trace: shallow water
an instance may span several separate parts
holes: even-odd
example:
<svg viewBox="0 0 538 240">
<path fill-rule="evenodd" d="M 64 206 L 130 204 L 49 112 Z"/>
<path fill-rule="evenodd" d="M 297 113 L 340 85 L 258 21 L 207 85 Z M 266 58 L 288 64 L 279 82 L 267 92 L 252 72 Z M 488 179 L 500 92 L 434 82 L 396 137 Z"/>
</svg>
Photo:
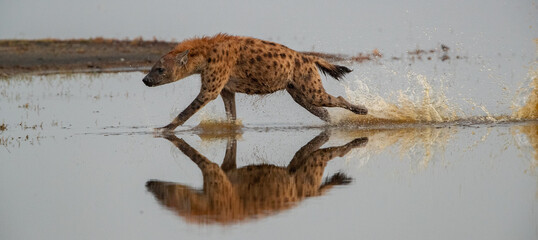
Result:
<svg viewBox="0 0 538 240">
<path fill-rule="evenodd" d="M 398 121 L 397 116 L 377 115 L 366 121 L 346 118 L 347 111 L 331 110 L 335 123 L 326 125 L 296 105 L 290 97 L 282 93 L 262 97 L 238 96 L 238 115 L 243 125 L 227 125 L 219 121 L 225 116 L 220 98 L 213 102 L 178 129 L 175 135 L 215 164 L 222 165 L 228 141 L 237 141 L 236 168 L 263 164 L 286 168 L 301 148 L 325 131 L 327 140 L 321 148 L 342 146 L 358 138 L 367 138 L 368 142 L 332 159 L 321 170 L 324 181 L 338 172 L 347 176 L 352 182 L 335 186 L 324 192 L 298 198 L 279 207 L 254 205 L 248 211 L 242 208 L 214 212 L 194 211 L 197 200 L 183 201 L 177 189 L 188 188 L 191 194 L 200 194 L 204 183 L 201 170 L 170 141 L 155 135 L 153 128 L 164 124 L 193 99 L 199 86 L 195 77 L 161 88 L 146 88 L 141 82 L 143 73 L 116 74 L 32 76 L 1 81 L 0 120 L 5 128 L 0 134 L 0 203 L 2 239 L 132 238 L 136 239 L 181 237 L 186 238 L 230 239 L 295 237 L 321 239 L 337 235 L 342 238 L 419 239 L 432 238 L 531 239 L 538 236 L 538 180 L 536 169 L 538 162 L 538 122 L 522 120 L 524 108 L 534 109 L 532 94 L 522 99 L 518 110 L 492 110 L 489 116 L 476 109 L 462 110 L 465 103 L 450 102 L 446 92 L 431 93 L 431 99 L 440 98 L 444 101 L 424 101 L 425 86 L 419 84 L 405 94 L 415 103 L 406 105 L 379 94 L 376 98 L 400 107 L 400 112 L 424 115 L 424 107 L 447 109 L 455 113 L 454 117 L 435 121 L 414 120 Z M 354 95 L 349 91 L 361 76 L 353 72 L 344 83 L 328 80 L 324 83 L 330 93 L 343 95 L 352 100 Z M 372 101 L 366 105 L 380 112 L 385 105 Z M 162 185 L 145 186 L 151 180 L 164 181 Z"/>
<path fill-rule="evenodd" d="M 2 200 L 0 205 L 5 219 L 3 235 L 7 238 L 133 238 L 139 239 L 171 237 L 232 239 L 258 237 L 270 239 L 287 236 L 325 238 L 334 234 L 356 238 L 422 238 L 439 237 L 448 239 L 472 237 L 500 239 L 506 238 L 531 239 L 536 236 L 538 184 L 536 173 L 536 161 L 531 137 L 522 133 L 524 128 L 538 129 L 538 124 L 529 124 L 474 127 L 426 128 L 369 131 L 341 132 L 336 129 L 327 145 L 334 146 L 344 144 L 356 137 L 368 137 L 370 142 L 364 147 L 353 150 L 342 158 L 336 157 L 326 167 L 324 175 L 329 176 L 337 172 L 343 172 L 354 180 L 348 185 L 335 187 L 322 196 L 309 198 L 288 209 L 225 225 L 214 224 L 200 225 L 162 206 L 146 188 L 146 182 L 152 179 L 175 182 L 196 188 L 202 188 L 202 176 L 197 167 L 168 141 L 145 134 L 103 136 L 99 134 L 77 135 L 43 139 L 31 146 L 11 147 L 9 153 L 2 152 Z M 318 129 L 276 129 L 266 132 L 245 130 L 238 140 L 237 167 L 262 163 L 286 166 L 297 150 L 320 133 Z M 226 145 L 225 140 L 201 141 L 195 133 L 177 134 L 209 159 L 221 164 Z"/>
</svg>

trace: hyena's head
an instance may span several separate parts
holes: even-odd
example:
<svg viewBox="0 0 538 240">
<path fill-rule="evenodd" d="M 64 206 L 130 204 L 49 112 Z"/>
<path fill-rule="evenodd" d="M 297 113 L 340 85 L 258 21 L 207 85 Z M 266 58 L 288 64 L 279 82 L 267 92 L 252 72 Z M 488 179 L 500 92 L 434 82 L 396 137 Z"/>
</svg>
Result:
<svg viewBox="0 0 538 240">
<path fill-rule="evenodd" d="M 143 81 L 146 86 L 152 87 L 161 85 L 177 81 L 188 76 L 192 74 L 192 71 L 189 66 L 188 61 L 189 50 L 185 50 L 185 51 L 177 53 L 171 52 L 165 55 L 157 61 L 148 74 L 144 77 Z"/>
</svg>

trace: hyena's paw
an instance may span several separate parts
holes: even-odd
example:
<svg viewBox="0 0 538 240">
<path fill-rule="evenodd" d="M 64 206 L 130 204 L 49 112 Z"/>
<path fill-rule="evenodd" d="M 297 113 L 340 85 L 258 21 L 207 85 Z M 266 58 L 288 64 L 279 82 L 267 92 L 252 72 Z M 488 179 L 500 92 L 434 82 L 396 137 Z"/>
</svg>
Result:
<svg viewBox="0 0 538 240">
<path fill-rule="evenodd" d="M 155 131 L 159 133 L 172 133 L 177 126 L 172 124 L 172 123 L 169 124 L 163 127 L 157 128 L 155 128 Z"/>
<path fill-rule="evenodd" d="M 368 109 L 365 107 L 361 105 L 353 105 L 349 110 L 356 114 L 365 115 L 368 113 Z"/>
<path fill-rule="evenodd" d="M 355 148 L 356 147 L 362 147 L 366 146 L 366 145 L 368 142 L 368 138 L 366 137 L 360 137 L 362 138 L 357 138 L 352 141 L 349 143 L 348 143 L 351 147 Z"/>
</svg>

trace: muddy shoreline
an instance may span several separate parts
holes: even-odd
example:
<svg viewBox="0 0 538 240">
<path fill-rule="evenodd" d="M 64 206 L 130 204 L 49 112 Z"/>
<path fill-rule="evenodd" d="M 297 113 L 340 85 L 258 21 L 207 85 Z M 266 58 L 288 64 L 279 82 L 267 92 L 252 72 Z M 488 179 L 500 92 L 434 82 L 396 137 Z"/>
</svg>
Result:
<svg viewBox="0 0 538 240">
<path fill-rule="evenodd" d="M 140 39 L 128 40 L 122 40 L 95 38 L 97 39 L 68 40 L 55 40 L 51 39 L 39 40 L 0 40 L 0 76 L 8 76 L 20 74 L 39 74 L 54 73 L 87 72 L 117 71 L 136 70 L 147 68 L 164 53 L 168 51 L 177 44 L 173 42 L 155 41 L 145 41 Z"/>
<path fill-rule="evenodd" d="M 159 57 L 172 49 L 178 43 L 155 40 L 144 40 L 140 38 L 131 40 L 124 40 L 95 38 L 93 39 L 61 40 L 52 39 L 32 40 L 0 40 L 0 77 L 7 77 L 15 75 L 26 74 L 36 75 L 62 73 L 89 73 L 110 72 L 147 71 Z M 315 55 L 333 62 L 348 61 L 361 63 L 365 61 L 373 61 L 385 58 L 392 60 L 400 60 L 400 57 L 386 57 L 376 49 L 370 52 L 351 55 L 311 52 L 303 52 L 304 54 Z M 428 60 L 437 59 L 444 61 L 451 58 L 447 55 L 449 48 L 441 44 L 436 48 L 428 50 L 420 49 L 409 51 L 405 54 L 409 60 Z"/>
</svg>

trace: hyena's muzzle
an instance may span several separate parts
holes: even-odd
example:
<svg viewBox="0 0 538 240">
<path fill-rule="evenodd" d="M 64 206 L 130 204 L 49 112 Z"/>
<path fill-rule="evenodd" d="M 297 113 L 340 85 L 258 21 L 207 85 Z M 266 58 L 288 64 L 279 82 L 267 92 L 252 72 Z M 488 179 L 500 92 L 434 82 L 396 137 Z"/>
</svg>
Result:
<svg viewBox="0 0 538 240">
<path fill-rule="evenodd" d="M 157 83 L 159 82 L 155 81 L 147 76 L 145 76 L 142 81 L 143 81 L 144 84 L 149 87 L 157 86 L 159 84 Z"/>
</svg>

